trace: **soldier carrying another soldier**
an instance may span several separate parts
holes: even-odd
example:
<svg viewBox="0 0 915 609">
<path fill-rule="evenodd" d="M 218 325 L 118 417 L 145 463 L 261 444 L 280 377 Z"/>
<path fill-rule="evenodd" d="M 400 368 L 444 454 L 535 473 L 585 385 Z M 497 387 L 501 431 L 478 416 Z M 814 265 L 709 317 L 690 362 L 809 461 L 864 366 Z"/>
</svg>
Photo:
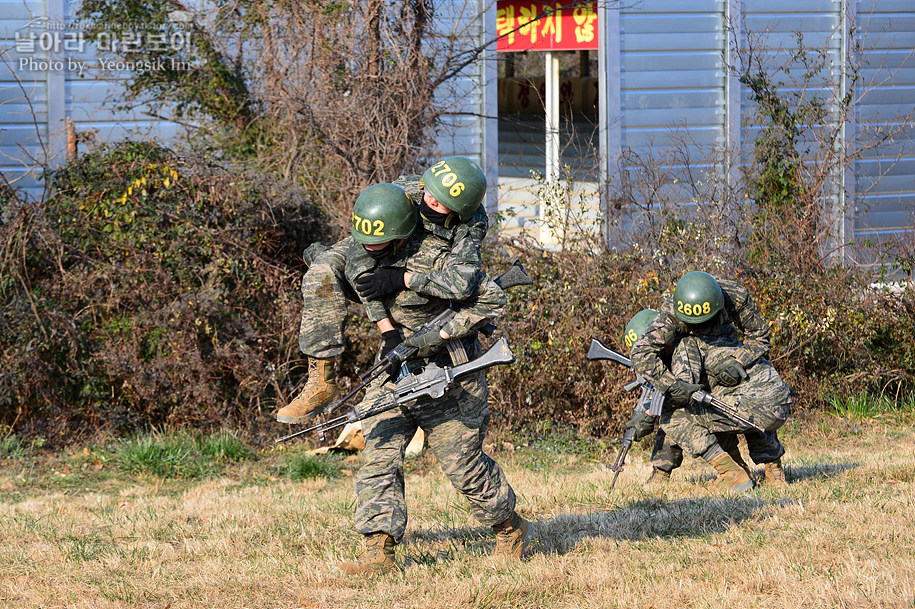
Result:
<svg viewBox="0 0 915 609">
<path fill-rule="evenodd" d="M 772 485 L 783 486 L 787 482 L 780 462 L 785 450 L 776 434 L 791 412 L 790 390 L 765 357 L 770 348 L 768 323 L 747 291 L 736 282 L 716 279 L 707 273 L 695 271 L 685 274 L 678 282 L 672 298 L 667 298 L 659 314 L 632 347 L 632 362 L 635 370 L 668 396 L 668 401 L 675 409 L 665 409 L 660 421 L 667 438 L 692 454 L 709 462 L 719 474 L 714 486 L 721 490 L 744 492 L 754 487 L 754 482 L 747 471 L 721 446 L 715 433 L 744 433 L 751 458 L 756 464 L 765 464 L 765 480 Z M 706 408 L 690 398 L 702 388 L 736 407 L 741 417 L 763 431 L 747 426 L 720 412 Z M 663 360 L 663 353 L 675 345 L 669 371 Z"/>
<path fill-rule="evenodd" d="M 482 353 L 476 330 L 501 314 L 506 299 L 502 290 L 479 270 L 479 262 L 463 267 L 473 272 L 454 272 L 455 251 L 466 250 L 465 243 L 473 243 L 472 224 L 448 221 L 450 212 L 421 225 L 417 208 L 401 187 L 380 183 L 363 191 L 354 207 L 351 237 L 325 252 L 334 254 L 318 287 L 338 296 L 346 291 L 357 295 L 383 334 L 382 355 L 394 348 L 406 334 L 405 344 L 418 348 L 418 360 L 407 363 L 419 367 L 432 360 L 450 366 L 444 343 L 457 339 L 470 359 Z M 478 521 L 493 528 L 496 535 L 495 556 L 521 558 L 531 526 L 515 512 L 516 497 L 499 465 L 483 452 L 482 445 L 489 420 L 488 393 L 484 370 L 461 378 L 455 387 L 438 400 L 422 398 L 413 403 L 378 414 L 362 422 L 366 445 L 357 479 L 356 529 L 366 537 L 367 552 L 357 561 L 336 563 L 332 569 L 348 575 L 365 575 L 394 569 L 394 547 L 403 537 L 407 521 L 403 469 L 404 449 L 418 426 L 425 431 L 428 444 L 453 486 L 470 500 L 472 512 Z M 425 187 L 434 193 L 437 185 L 448 187 L 448 193 L 467 194 L 473 207 L 463 212 L 467 220 L 486 213 L 480 207 L 485 180 L 481 189 L 466 185 L 447 161 L 443 171 L 434 172 L 438 165 L 425 172 L 442 184 L 429 184 L 424 175 Z M 416 332 L 450 306 L 458 313 L 440 332 Z M 374 400 L 383 390 L 380 380 L 369 386 L 364 401 Z M 312 314 L 307 308 L 303 314 L 303 341 L 308 342 L 306 317 Z M 479 246 L 463 259 L 479 261 Z M 390 370 L 391 377 L 396 377 L 400 370 Z M 412 290 L 418 284 L 423 291 Z"/>
<path fill-rule="evenodd" d="M 672 471 L 681 466 L 683 459 L 683 449 L 667 437 L 662 427 L 657 426 L 657 432 L 651 456 L 652 472 L 646 483 L 650 485 L 656 485 L 669 481 Z M 643 309 L 630 320 L 624 330 L 624 343 L 631 351 L 632 347 L 658 315 L 658 311 L 651 309 Z M 646 410 L 638 408 L 624 429 L 634 429 L 633 440 L 638 441 L 655 430 L 658 417 L 650 416 Z M 740 453 L 737 434 L 733 433 L 715 433 L 716 438 L 720 446 L 743 468 L 748 468 Z M 662 360 L 669 369 L 672 355 L 675 345 L 668 345 L 662 354 Z M 671 411 L 673 408 L 665 398 L 664 410 Z"/>
<path fill-rule="evenodd" d="M 309 376 L 303 389 L 291 402 L 277 412 L 277 421 L 290 424 L 302 423 L 312 416 L 319 407 L 336 399 L 340 394 L 334 362 L 344 349 L 344 322 L 347 312 L 347 301 L 363 302 L 356 288 L 365 296 L 366 314 L 381 330 L 387 352 L 402 341 L 402 337 L 387 320 L 387 312 L 378 299 L 404 289 L 440 299 L 466 299 L 475 291 L 482 275 L 480 245 L 488 229 L 488 218 L 482 203 L 486 189 L 485 177 L 480 167 L 466 157 L 449 157 L 427 169 L 422 176 L 412 176 L 396 181 L 396 185 L 404 189 L 419 212 L 422 229 L 450 243 L 448 254 L 428 273 L 412 269 L 382 267 L 362 278 L 362 283 L 352 286 L 346 279 L 344 272 L 347 253 L 355 241 L 351 235 L 329 248 L 316 243 L 306 250 L 305 257 L 309 267 L 302 282 L 303 308 L 299 338 L 299 348 L 309 359 Z M 382 243 L 392 250 L 391 231 L 408 236 L 413 229 L 401 224 L 412 221 L 403 217 L 389 219 L 383 235 L 376 235 L 379 225 L 367 226 L 366 232 L 358 231 L 365 243 Z M 353 221 L 362 227 L 367 223 L 380 221 L 357 215 L 354 210 Z M 371 255 L 384 257 L 388 249 Z"/>
</svg>

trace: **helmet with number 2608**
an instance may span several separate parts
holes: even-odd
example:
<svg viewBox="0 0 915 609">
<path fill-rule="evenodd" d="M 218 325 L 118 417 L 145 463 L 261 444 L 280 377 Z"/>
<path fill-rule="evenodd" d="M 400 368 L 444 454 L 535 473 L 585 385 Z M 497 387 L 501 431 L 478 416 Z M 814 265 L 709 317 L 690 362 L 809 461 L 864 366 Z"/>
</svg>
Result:
<svg viewBox="0 0 915 609">
<path fill-rule="evenodd" d="M 676 317 L 687 324 L 701 324 L 711 319 L 723 309 L 724 299 L 722 291 L 716 279 L 708 273 L 697 271 L 691 271 L 682 276 L 678 282 L 674 292 L 674 304 Z"/>
</svg>

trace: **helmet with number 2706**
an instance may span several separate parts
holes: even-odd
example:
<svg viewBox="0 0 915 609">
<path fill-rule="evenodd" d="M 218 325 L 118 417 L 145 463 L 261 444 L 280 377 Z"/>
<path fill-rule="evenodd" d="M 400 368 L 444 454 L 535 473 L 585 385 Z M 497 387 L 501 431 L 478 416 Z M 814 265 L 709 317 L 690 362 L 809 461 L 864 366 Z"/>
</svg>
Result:
<svg viewBox="0 0 915 609">
<path fill-rule="evenodd" d="M 459 156 L 445 158 L 426 170 L 422 176 L 423 185 L 435 198 L 438 202 L 459 215 L 462 220 L 466 220 L 472 217 L 482 202 L 486 191 L 486 180 L 483 171 L 475 162 L 468 158 Z"/>
</svg>

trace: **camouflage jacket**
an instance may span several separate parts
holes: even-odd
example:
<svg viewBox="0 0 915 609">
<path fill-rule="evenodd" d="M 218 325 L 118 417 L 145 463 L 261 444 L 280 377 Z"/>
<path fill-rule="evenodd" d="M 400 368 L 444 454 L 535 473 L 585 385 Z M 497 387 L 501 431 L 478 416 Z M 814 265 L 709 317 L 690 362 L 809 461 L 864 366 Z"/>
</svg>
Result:
<svg viewBox="0 0 915 609">
<path fill-rule="evenodd" d="M 468 335 L 500 314 L 506 302 L 505 294 L 493 281 L 483 276 L 468 298 L 444 297 L 420 293 L 411 289 L 391 294 L 380 300 L 362 300 L 369 318 L 373 321 L 388 318 L 411 333 L 416 331 L 443 311 L 454 301 L 460 306 L 459 314 L 443 329 L 453 337 L 462 337 Z M 411 272 L 435 276 L 446 276 L 451 259 L 452 244 L 420 226 L 404 244 L 391 255 L 377 262 L 368 255 L 360 243 L 352 241 L 346 253 L 345 275 L 349 285 L 356 285 L 356 279 L 380 266 L 403 268 Z M 443 288 L 449 287 L 446 281 Z"/>
<path fill-rule="evenodd" d="M 742 341 L 734 355 L 747 368 L 769 353 L 770 345 L 770 332 L 768 323 L 747 290 L 737 283 L 729 280 L 718 280 L 724 296 L 724 308 L 717 318 L 717 322 L 705 335 L 732 335 L 738 339 L 742 336 Z M 648 327 L 642 337 L 632 346 L 631 357 L 634 370 L 650 381 L 657 389 L 666 392 L 676 380 L 663 361 L 663 353 L 671 348 L 681 338 L 693 333 L 689 326 L 676 318 L 672 295 L 666 298 L 655 321 Z"/>
<path fill-rule="evenodd" d="M 447 257 L 447 262 L 438 269 L 428 272 L 409 269 L 413 272 L 408 289 L 423 294 L 439 298 L 463 300 L 469 298 L 475 291 L 483 276 L 480 249 L 482 241 L 488 230 L 489 223 L 485 208 L 481 205 L 469 220 L 463 221 L 455 214 L 451 215 L 443 226 L 432 223 L 420 214 L 421 226 L 427 231 L 451 244 Z M 420 175 L 398 177 L 393 183 L 403 188 L 417 207 L 423 202 L 424 187 Z"/>
</svg>

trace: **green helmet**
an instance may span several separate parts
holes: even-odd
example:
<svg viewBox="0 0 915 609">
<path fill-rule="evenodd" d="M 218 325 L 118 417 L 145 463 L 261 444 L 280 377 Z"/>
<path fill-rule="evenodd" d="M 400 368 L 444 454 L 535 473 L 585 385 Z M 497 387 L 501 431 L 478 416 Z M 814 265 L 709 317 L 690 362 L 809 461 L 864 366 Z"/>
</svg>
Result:
<svg viewBox="0 0 915 609">
<path fill-rule="evenodd" d="M 486 191 L 486 178 L 481 168 L 473 160 L 459 156 L 452 156 L 444 159 L 426 170 L 422 176 L 423 186 L 442 204 L 459 215 L 463 221 L 471 218 L 482 202 Z"/>
<path fill-rule="evenodd" d="M 358 242 L 364 244 L 378 244 L 409 237 L 415 229 L 418 218 L 417 208 L 402 188 L 392 184 L 383 183 L 369 186 L 358 197 L 353 209 L 351 235 Z"/>
<path fill-rule="evenodd" d="M 631 319 L 626 326 L 624 333 L 624 342 L 627 348 L 631 349 L 634 343 L 640 338 L 651 323 L 655 320 L 659 313 L 658 311 L 651 309 L 644 309 L 635 315 Z"/>
<path fill-rule="evenodd" d="M 685 274 L 678 282 L 674 292 L 674 305 L 677 318 L 686 323 L 697 324 L 707 321 L 716 315 L 723 309 L 724 299 L 722 291 L 716 279 L 707 273 L 699 271 L 693 271 Z"/>
</svg>

